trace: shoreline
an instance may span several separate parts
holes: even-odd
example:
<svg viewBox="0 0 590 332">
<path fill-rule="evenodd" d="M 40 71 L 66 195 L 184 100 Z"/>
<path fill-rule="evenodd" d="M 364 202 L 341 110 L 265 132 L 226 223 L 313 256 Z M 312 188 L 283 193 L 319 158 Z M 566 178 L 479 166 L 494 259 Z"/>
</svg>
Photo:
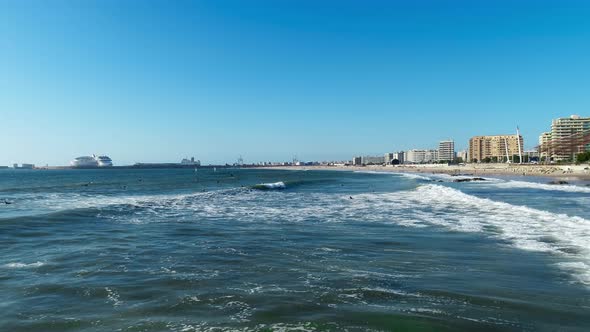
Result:
<svg viewBox="0 0 590 332">
<path fill-rule="evenodd" d="M 345 166 L 341 165 L 335 166 L 318 165 L 302 166 L 266 166 L 250 165 L 244 166 L 222 165 L 207 165 L 197 166 L 198 169 L 217 168 L 271 169 L 290 170 L 323 170 L 346 171 L 367 171 L 424 174 L 441 174 L 475 176 L 504 176 L 527 177 L 541 177 L 550 179 L 586 181 L 590 181 L 590 165 L 562 165 L 498 164 L 475 164 L 457 165 L 435 164 L 417 164 L 415 165 L 391 165 Z M 108 167 L 78 168 L 67 166 L 36 167 L 31 170 L 97 170 L 120 169 L 142 169 L 195 168 L 194 165 L 172 165 L 167 164 L 157 165 L 130 165 Z M 7 171 L 13 168 L 6 168 Z"/>
<path fill-rule="evenodd" d="M 457 165 L 433 164 L 424 164 L 426 165 L 376 166 L 377 165 L 367 166 L 273 166 L 255 167 L 261 169 L 302 170 L 326 170 L 349 171 L 368 171 L 383 172 L 406 173 L 441 174 L 477 176 L 507 176 L 530 177 L 543 177 L 551 179 L 590 181 L 590 167 L 585 165 L 518 165 L 496 164 L 477 164 L 461 166 Z"/>
</svg>

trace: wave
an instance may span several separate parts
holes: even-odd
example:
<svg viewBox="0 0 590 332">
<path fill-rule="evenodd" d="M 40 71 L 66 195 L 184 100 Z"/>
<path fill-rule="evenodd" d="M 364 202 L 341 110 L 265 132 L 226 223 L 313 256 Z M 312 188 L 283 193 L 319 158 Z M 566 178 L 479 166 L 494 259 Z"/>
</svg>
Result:
<svg viewBox="0 0 590 332">
<path fill-rule="evenodd" d="M 433 179 L 433 178 L 421 175 L 414 173 L 391 173 L 394 174 L 399 175 L 404 177 L 406 178 L 420 180 L 428 181 L 432 181 Z"/>
<path fill-rule="evenodd" d="M 521 248 L 537 250 L 550 249 L 541 241 L 533 241 L 537 235 L 552 234 L 560 234 L 557 238 L 569 240 L 582 247 L 590 249 L 590 232 L 583 238 L 577 236 L 590 230 L 590 221 L 580 217 L 553 213 L 523 206 L 519 206 L 470 195 L 456 189 L 439 185 L 427 185 L 418 188 L 416 192 L 426 204 L 435 210 L 445 209 L 463 213 L 457 215 L 453 223 L 448 224 L 459 230 L 481 230 L 483 226 L 493 224 L 501 226 L 504 231 L 503 237 L 517 241 Z M 447 225 L 442 219 L 438 224 Z M 486 217 L 482 218 L 482 211 Z"/>
<path fill-rule="evenodd" d="M 212 215 L 220 215 L 242 222 L 260 222 L 264 223 L 317 221 L 338 223 L 355 222 L 371 222 L 394 223 L 398 225 L 417 228 L 437 226 L 455 231 L 480 233 L 499 240 L 521 250 L 547 252 L 562 258 L 564 263 L 558 267 L 571 273 L 582 283 L 590 285 L 590 221 L 581 217 L 555 213 L 474 196 L 453 188 L 437 184 L 425 184 L 415 189 L 388 193 L 367 193 L 350 196 L 336 193 L 308 193 L 286 192 L 280 195 L 280 204 L 277 206 L 277 196 L 269 193 L 261 194 L 255 191 L 243 192 L 236 195 L 217 195 L 206 201 L 189 198 L 176 202 L 172 206 L 182 209 L 187 209 L 192 218 L 207 218 Z"/>
<path fill-rule="evenodd" d="M 407 218 L 414 218 L 414 223 L 408 226 L 417 226 L 421 223 L 425 223 L 444 227 L 452 230 L 464 232 L 479 232 L 508 242 L 518 249 L 547 252 L 566 258 L 567 262 L 558 266 L 573 273 L 578 280 L 590 286 L 590 220 L 575 216 L 554 213 L 473 196 L 452 188 L 439 185 L 429 184 L 420 187 L 413 192 L 395 193 L 380 198 L 383 204 L 396 205 L 404 210 L 415 209 Z"/>
<path fill-rule="evenodd" d="M 590 193 L 590 187 L 586 187 L 575 185 L 546 184 L 542 183 L 524 181 L 512 180 L 501 182 L 496 182 L 492 184 L 496 187 L 506 189 L 516 189 L 520 188 L 535 189 L 549 191 L 558 191 L 580 193 Z"/>
<path fill-rule="evenodd" d="M 561 258 L 559 268 L 567 271 L 581 282 L 590 286 L 590 221 L 581 217 L 555 213 L 474 196 L 446 186 L 430 183 L 411 190 L 386 193 L 343 194 L 338 192 L 329 193 L 285 191 L 279 195 L 272 190 L 286 187 L 284 182 L 260 184 L 267 190 L 251 190 L 247 188 L 226 189 L 217 191 L 184 194 L 112 197 L 106 196 L 67 197 L 62 195 L 56 200 L 51 199 L 41 202 L 34 200 L 30 203 L 57 210 L 78 209 L 90 209 L 84 215 L 123 223 L 184 222 L 222 218 L 242 223 L 287 223 L 310 222 L 343 223 L 391 223 L 406 227 L 442 227 L 453 231 L 481 233 L 519 249 L 546 252 Z M 23 268 L 27 266 L 14 263 L 11 268 Z M 500 183 L 488 184 L 496 187 Z M 515 182 L 506 181 L 511 185 Z"/>
<path fill-rule="evenodd" d="M 529 181 L 507 180 L 490 177 L 481 177 L 486 181 L 476 181 L 477 185 L 490 186 L 506 189 L 533 189 L 549 191 L 557 191 L 579 193 L 590 193 L 590 187 L 574 185 L 547 184 L 543 183 Z M 439 174 L 429 174 L 429 177 L 413 173 L 393 173 L 409 178 L 419 180 L 430 181 L 455 182 L 455 180 L 470 179 L 475 176 L 461 175 Z"/>
<path fill-rule="evenodd" d="M 4 222 L 8 221 L 19 220 L 23 218 L 36 217 L 66 217 L 70 214 L 77 215 L 79 211 L 91 216 L 94 211 L 94 216 L 100 210 L 104 208 L 120 206 L 129 208 L 138 207 L 144 207 L 162 202 L 183 200 L 187 198 L 210 195 L 209 193 L 170 194 L 152 195 L 136 195 L 120 196 L 98 195 L 91 195 L 75 193 L 53 193 L 45 195 L 26 195 L 19 197 L 15 204 L 11 204 L 11 210 L 3 212 L 0 216 L 0 221 Z"/>
<path fill-rule="evenodd" d="M 280 181 L 278 182 L 270 183 L 266 183 L 258 184 L 251 187 L 254 189 L 268 190 L 277 189 L 286 189 L 287 187 L 284 182 Z"/>
<path fill-rule="evenodd" d="M 327 323 L 308 322 L 294 323 L 264 323 L 258 324 L 248 327 L 240 328 L 239 330 L 234 327 L 221 325 L 221 326 L 212 325 L 207 322 L 192 323 L 182 322 L 167 322 L 166 327 L 172 331 L 212 331 L 227 332 L 242 331 L 246 332 L 255 331 L 267 331 L 286 332 L 290 331 L 309 332 L 339 330 L 346 330 L 345 326 L 340 323 L 333 322 Z M 234 319 L 236 317 L 230 317 Z"/>
<path fill-rule="evenodd" d="M 382 171 L 354 171 L 354 173 L 370 174 L 389 175 L 393 175 L 400 176 L 411 179 L 421 180 L 428 181 L 432 181 L 433 179 L 429 177 L 417 174 L 417 173 L 398 172 Z"/>
<path fill-rule="evenodd" d="M 398 172 L 393 173 L 394 174 L 402 176 L 406 178 L 418 180 L 427 181 L 434 182 L 432 181 L 443 182 L 455 182 L 455 180 L 466 179 L 473 179 L 474 177 L 481 178 L 489 182 L 497 182 L 502 180 L 495 178 L 475 176 L 476 175 L 452 175 L 443 173 L 435 174 L 429 174 L 426 176 L 422 174 L 412 173 Z"/>
<path fill-rule="evenodd" d="M 393 174 L 393 172 L 385 171 L 374 171 L 364 170 L 362 171 L 356 170 L 352 172 L 354 173 L 369 174 Z"/>
</svg>

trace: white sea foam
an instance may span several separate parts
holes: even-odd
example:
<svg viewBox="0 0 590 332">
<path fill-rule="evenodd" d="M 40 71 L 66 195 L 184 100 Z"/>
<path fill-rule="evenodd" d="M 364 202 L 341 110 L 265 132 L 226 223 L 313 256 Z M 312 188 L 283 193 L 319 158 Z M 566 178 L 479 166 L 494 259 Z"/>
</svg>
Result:
<svg viewBox="0 0 590 332">
<path fill-rule="evenodd" d="M 286 188 L 286 186 L 284 182 L 280 181 L 279 182 L 269 183 L 264 183 L 256 185 L 258 186 L 269 189 L 282 189 Z"/>
<path fill-rule="evenodd" d="M 431 179 L 433 178 L 422 175 L 414 173 L 391 173 L 394 174 L 399 175 L 407 178 L 419 180 L 429 181 L 433 180 Z"/>
<path fill-rule="evenodd" d="M 19 204 L 14 206 L 10 211 L 5 211 L 12 217 L 33 216 L 75 209 L 86 209 L 95 208 L 99 209 L 107 207 L 120 206 L 127 208 L 128 206 L 143 207 L 147 205 L 153 205 L 163 209 L 165 206 L 157 204 L 161 202 L 176 201 L 211 195 L 211 191 L 202 193 L 177 194 L 145 195 L 112 196 L 104 195 L 92 195 L 73 193 L 56 193 L 39 195 L 35 194 L 23 195 L 20 199 Z M 0 218 L 5 216 L 0 212 Z"/>
<path fill-rule="evenodd" d="M 441 180 L 445 182 L 454 182 L 455 180 L 468 179 L 476 177 L 485 179 L 483 181 L 471 182 L 481 186 L 492 186 L 500 188 L 513 189 L 524 188 L 551 191 L 578 192 L 579 193 L 590 193 L 590 187 L 586 187 L 577 185 L 569 185 L 549 184 L 529 181 L 509 180 L 502 179 L 491 177 L 485 177 L 474 175 L 453 175 L 441 173 L 439 174 L 429 174 L 426 176 L 414 173 L 391 173 L 408 178 L 427 181 L 432 181 Z"/>
<path fill-rule="evenodd" d="M 590 187 L 586 187 L 575 185 L 569 185 L 549 184 L 534 182 L 523 181 L 513 180 L 508 180 L 510 181 L 497 182 L 490 184 L 499 188 L 511 189 L 524 188 L 541 190 L 552 191 L 574 192 L 579 193 L 590 193 Z"/>
<path fill-rule="evenodd" d="M 111 288 L 107 287 L 105 287 L 105 291 L 107 292 L 107 297 L 108 301 L 112 303 L 115 307 L 120 305 L 124 303 L 120 300 L 120 296 L 119 293 L 115 290 Z"/>
<path fill-rule="evenodd" d="M 494 226 L 499 232 L 489 235 L 510 241 L 516 247 L 520 249 L 550 252 L 568 258 L 560 267 L 573 273 L 578 280 L 590 286 L 590 268 L 588 259 L 590 252 L 590 221 L 581 217 L 571 216 L 543 211 L 523 206 L 516 206 L 502 202 L 498 202 L 469 195 L 451 188 L 433 185 L 420 187 L 416 192 L 422 197 L 422 201 L 428 204 L 435 210 L 455 210 L 455 213 L 443 218 L 426 218 L 429 222 L 447 227 L 455 230 L 484 232 L 484 226 Z M 557 241 L 546 241 L 547 236 Z M 576 248 L 577 253 L 571 253 L 571 248 Z"/>
<path fill-rule="evenodd" d="M 17 262 L 5 264 L 4 267 L 9 268 L 34 268 L 43 266 L 45 263 L 38 261 L 37 262 L 31 263 L 25 263 Z"/>
<path fill-rule="evenodd" d="M 441 310 L 437 309 L 425 308 L 411 308 L 407 310 L 412 313 L 417 313 L 424 314 L 422 313 L 433 314 L 444 314 L 445 312 Z"/>
<path fill-rule="evenodd" d="M 279 193 L 267 192 L 263 193 L 246 191 L 233 195 L 210 193 L 207 198 L 186 196 L 169 198 L 156 204 L 152 200 L 135 202 L 140 206 L 149 205 L 150 209 L 139 209 L 137 217 L 146 222 L 168 216 L 180 221 L 185 217 L 191 220 L 220 216 L 243 222 L 303 222 L 320 218 L 322 222 L 345 222 L 349 221 L 393 223 L 409 227 L 428 227 L 434 225 L 462 232 L 478 232 L 507 241 L 520 249 L 550 252 L 566 257 L 570 260 L 588 262 L 584 257 L 588 257 L 590 252 L 590 221 L 580 217 L 554 213 L 473 196 L 452 188 L 436 184 L 426 184 L 414 190 L 389 193 L 370 193 L 354 195 L 352 200 L 346 196 L 318 193 L 280 193 L 281 207 L 276 207 Z M 557 241 L 547 241 L 548 236 Z"/>
<path fill-rule="evenodd" d="M 369 288 L 371 287 L 362 287 L 361 290 L 365 292 L 374 292 L 388 294 L 392 295 L 408 297 L 408 296 L 415 297 L 422 297 L 422 295 L 418 294 L 405 292 L 405 291 L 387 288 L 379 287 Z"/>
<path fill-rule="evenodd" d="M 411 179 L 428 181 L 432 181 L 432 178 L 422 175 L 415 173 L 398 172 L 382 171 L 354 171 L 354 173 L 371 174 L 386 175 L 390 175 L 399 176 Z"/>
<path fill-rule="evenodd" d="M 466 179 L 471 179 L 475 177 L 479 178 L 483 178 L 487 182 L 502 182 L 503 180 L 495 178 L 489 177 L 484 177 L 473 175 L 454 175 L 442 173 L 423 175 L 425 174 L 410 173 L 400 172 L 390 173 L 392 174 L 399 175 L 407 178 L 426 181 L 433 181 L 454 182 L 455 180 Z"/>
<path fill-rule="evenodd" d="M 235 327 L 221 326 L 209 326 L 206 322 L 194 323 L 187 323 L 169 322 L 166 327 L 171 331 L 186 332 L 235 332 L 240 331 L 244 332 L 255 331 L 263 331 L 286 332 L 290 331 L 305 332 L 312 332 L 321 330 L 325 330 L 318 327 L 313 323 L 309 322 L 303 323 L 294 323 L 290 324 L 286 323 L 262 324 L 258 324 L 254 326 L 237 329 Z M 335 323 L 331 323 L 330 326 L 335 328 Z M 366 331 L 374 331 L 369 329 Z"/>
<path fill-rule="evenodd" d="M 590 285 L 590 265 L 588 262 L 578 261 L 569 261 L 571 262 L 566 262 L 556 263 L 557 267 L 572 274 L 578 281 L 586 285 Z"/>
<path fill-rule="evenodd" d="M 512 189 L 517 189 L 521 188 L 551 191 L 577 192 L 578 193 L 590 193 L 590 187 L 586 187 L 577 185 L 572 185 L 566 184 L 562 185 L 558 184 L 549 184 L 530 181 L 508 180 L 491 177 L 480 177 L 485 180 L 474 182 L 480 186 L 491 186 L 499 188 Z M 468 179 L 481 176 L 471 175 L 462 175 L 438 174 L 429 174 L 428 177 L 413 173 L 393 173 L 398 174 L 408 178 L 430 181 L 435 180 L 441 180 L 445 182 L 454 182 L 455 180 Z"/>
<path fill-rule="evenodd" d="M 391 172 L 385 171 L 374 171 L 366 170 L 362 171 L 356 170 L 357 171 L 353 171 L 353 173 L 371 174 L 396 174 Z"/>
<path fill-rule="evenodd" d="M 356 195 L 350 203 L 356 210 L 358 215 L 367 214 L 364 220 L 387 221 L 376 216 L 380 213 L 402 217 L 390 218 L 390 222 L 409 227 L 422 227 L 434 225 L 461 232 L 477 232 L 506 241 L 518 249 L 548 252 L 564 259 L 564 264 L 558 266 L 573 274 L 576 279 L 585 284 L 590 285 L 590 221 L 580 217 L 554 213 L 473 196 L 449 187 L 429 183 L 411 191 L 377 194 L 368 194 Z M 353 213 L 345 208 L 339 211 L 344 214 Z M 548 242 L 548 238 L 555 239 Z M 575 265 L 569 264 L 576 261 Z"/>
<path fill-rule="evenodd" d="M 450 218 L 427 218 L 429 222 L 449 227 L 456 230 L 467 231 L 482 231 L 483 227 L 490 225 L 498 227 L 501 233 L 496 236 L 513 241 L 518 247 L 523 249 L 556 251 L 554 244 L 544 242 L 541 240 L 544 236 L 551 235 L 570 244 L 586 249 L 590 249 L 590 221 L 579 217 L 563 215 L 539 210 L 523 206 L 518 206 L 473 196 L 452 188 L 436 185 L 429 185 L 418 188 L 415 192 L 420 197 L 422 202 L 427 204 L 436 212 L 452 211 Z"/>
<path fill-rule="evenodd" d="M 339 252 L 342 250 L 338 249 L 325 247 L 322 247 L 318 249 L 325 252 Z"/>
<path fill-rule="evenodd" d="M 499 239 L 520 249 L 548 252 L 564 260 L 558 267 L 570 273 L 581 282 L 590 285 L 590 221 L 580 217 L 554 213 L 473 196 L 452 188 L 437 184 L 425 184 L 413 190 L 388 193 L 367 193 L 349 196 L 335 193 L 314 193 L 259 191 L 240 189 L 181 195 L 166 195 L 111 197 L 104 196 L 92 197 L 75 197 L 71 203 L 61 196 L 61 205 L 80 207 L 85 206 L 98 208 L 101 217 L 127 223 L 131 221 L 138 224 L 150 222 L 191 222 L 216 218 L 246 223 L 307 222 L 339 223 L 348 222 L 371 222 L 392 223 L 408 227 L 442 227 L 459 232 L 476 232 Z M 11 263 L 3 266 L 10 268 L 34 267 L 38 264 Z M 507 185 L 515 185 L 513 181 L 506 181 Z M 554 188 L 571 187 L 546 185 Z M 499 182 L 487 185 L 498 186 Z"/>
</svg>

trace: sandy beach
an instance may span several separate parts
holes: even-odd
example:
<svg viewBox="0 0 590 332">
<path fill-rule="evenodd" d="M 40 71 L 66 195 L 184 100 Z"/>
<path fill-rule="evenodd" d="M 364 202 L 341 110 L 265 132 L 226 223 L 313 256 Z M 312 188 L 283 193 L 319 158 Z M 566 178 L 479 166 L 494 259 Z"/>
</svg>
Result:
<svg viewBox="0 0 590 332">
<path fill-rule="evenodd" d="M 489 176 L 497 175 L 510 176 L 531 176 L 557 178 L 564 181 L 569 179 L 576 180 L 590 180 L 590 166 L 586 165 L 538 165 L 498 164 L 476 164 L 456 165 L 434 164 L 425 164 L 423 165 L 398 165 L 394 166 L 390 165 L 386 166 L 375 165 L 367 166 L 273 166 L 269 168 L 281 169 L 302 170 L 338 170 L 361 171 L 400 172 L 418 173 L 439 174 L 448 174 L 482 176 L 486 175 Z"/>
</svg>

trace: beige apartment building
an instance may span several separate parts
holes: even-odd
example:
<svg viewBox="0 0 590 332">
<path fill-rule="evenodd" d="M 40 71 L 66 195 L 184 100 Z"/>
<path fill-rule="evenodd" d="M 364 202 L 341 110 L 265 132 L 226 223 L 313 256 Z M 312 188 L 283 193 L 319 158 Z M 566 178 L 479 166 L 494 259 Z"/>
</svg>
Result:
<svg viewBox="0 0 590 332">
<path fill-rule="evenodd" d="M 512 135 L 496 135 L 494 136 L 476 136 L 471 138 L 469 142 L 468 160 L 472 162 L 480 162 L 488 158 L 494 161 L 500 162 L 505 161 L 507 156 L 511 157 L 518 154 L 523 150 L 524 145 L 522 136 Z M 515 162 L 519 162 L 516 158 Z"/>
<path fill-rule="evenodd" d="M 539 137 L 539 150 L 540 156 L 541 158 L 550 156 L 550 150 L 551 136 L 552 136 L 551 132 L 543 132 Z"/>
</svg>

